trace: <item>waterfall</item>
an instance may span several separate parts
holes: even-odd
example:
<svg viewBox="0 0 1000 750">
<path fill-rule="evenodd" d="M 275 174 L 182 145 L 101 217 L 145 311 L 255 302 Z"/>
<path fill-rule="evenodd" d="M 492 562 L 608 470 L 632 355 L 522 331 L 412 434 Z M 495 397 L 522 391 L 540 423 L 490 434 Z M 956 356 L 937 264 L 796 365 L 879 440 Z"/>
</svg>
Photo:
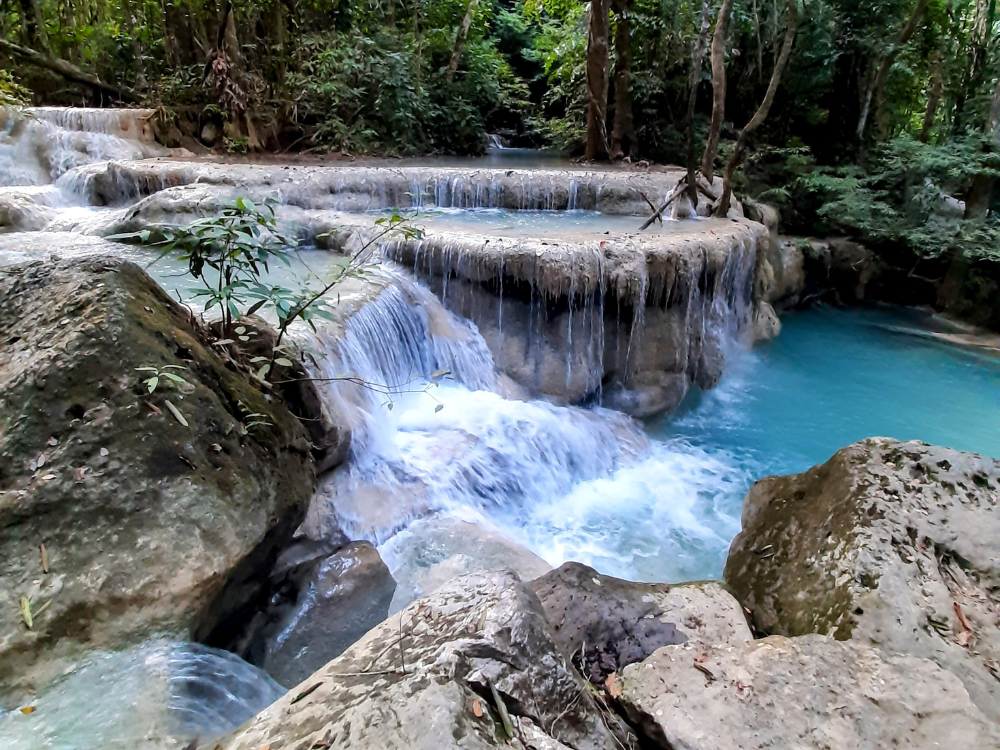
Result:
<svg viewBox="0 0 1000 750">
<path fill-rule="evenodd" d="M 300 208 L 354 212 L 433 205 L 438 208 L 501 208 L 511 210 L 565 210 L 569 208 L 621 215 L 640 215 L 647 210 L 643 194 L 654 202 L 670 192 L 676 178 L 670 173 L 593 172 L 575 169 L 515 169 L 403 166 L 398 168 L 353 166 L 335 168 L 170 161 L 145 162 L 114 156 L 115 162 L 84 170 L 73 181 L 78 191 L 92 203 L 102 205 L 142 198 L 166 187 L 197 183 L 237 187 L 254 199 L 269 195 Z"/>
<path fill-rule="evenodd" d="M 447 312 L 435 296 L 398 272 L 384 270 L 384 280 L 358 306 L 349 297 L 345 304 L 354 311 L 341 321 L 310 334 L 300 331 L 298 340 L 307 353 L 312 376 L 324 380 L 321 391 L 326 411 L 336 423 L 352 427 L 351 460 L 328 476 L 313 501 L 304 528 L 311 537 L 329 537 L 339 528 L 353 538 L 383 542 L 418 517 L 440 511 L 484 521 L 483 512 L 520 513 L 537 497 L 565 494 L 578 481 L 604 477 L 647 449 L 640 427 L 622 414 L 601 410 L 585 410 L 511 398 L 509 388 L 497 373 L 489 349 L 474 325 Z M 434 378 L 435 371 L 448 371 L 446 378 Z"/>
<path fill-rule="evenodd" d="M 155 143 L 149 121 L 152 110 L 126 110 L 41 107 L 15 110 L 0 110 L 0 185 L 40 185 L 53 182 L 66 173 L 83 165 L 115 159 L 123 160 L 140 159 L 166 152 Z"/>
</svg>

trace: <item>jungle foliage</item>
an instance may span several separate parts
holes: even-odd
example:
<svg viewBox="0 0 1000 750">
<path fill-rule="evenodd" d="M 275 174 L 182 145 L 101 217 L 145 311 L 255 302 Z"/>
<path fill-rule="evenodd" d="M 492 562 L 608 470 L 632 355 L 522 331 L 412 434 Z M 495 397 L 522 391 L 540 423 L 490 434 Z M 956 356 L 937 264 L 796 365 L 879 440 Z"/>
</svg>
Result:
<svg viewBox="0 0 1000 750">
<path fill-rule="evenodd" d="M 164 139 L 244 152 L 251 150 L 408 154 L 481 152 L 493 132 L 512 145 L 554 147 L 576 155 L 701 165 L 700 174 L 731 172 L 733 186 L 747 195 L 780 203 L 789 229 L 846 232 L 876 244 L 902 245 L 927 258 L 946 257 L 959 246 L 973 258 L 997 257 L 997 155 L 1000 151 L 1000 19 L 995 0 L 646 0 L 198 0 L 0 0 L 0 52 L 6 72 L 0 83 L 4 103 L 27 99 L 52 104 L 109 104 L 119 100 L 157 106 L 164 115 Z M 786 38 L 792 40 L 786 67 L 775 75 Z M 762 119 L 753 117 L 774 88 Z M 720 135 L 719 150 L 704 143 Z"/>
</svg>

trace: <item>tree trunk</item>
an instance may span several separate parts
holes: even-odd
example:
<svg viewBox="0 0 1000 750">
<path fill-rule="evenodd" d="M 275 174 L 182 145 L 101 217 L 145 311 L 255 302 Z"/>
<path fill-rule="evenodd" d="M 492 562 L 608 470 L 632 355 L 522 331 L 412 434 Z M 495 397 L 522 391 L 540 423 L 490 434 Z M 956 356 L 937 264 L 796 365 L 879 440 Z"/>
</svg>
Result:
<svg viewBox="0 0 1000 750">
<path fill-rule="evenodd" d="M 981 218 L 986 216 L 992 201 L 996 180 L 993 176 L 980 173 L 974 176 L 970 189 L 965 198 L 965 211 L 964 218 L 969 219 Z M 992 96 L 990 108 L 986 125 L 986 134 L 988 138 L 987 149 L 1000 154 L 1000 76 L 999 74 Z"/>
<path fill-rule="evenodd" d="M 710 185 L 714 175 L 714 163 L 724 115 L 726 92 L 725 59 L 724 51 L 727 19 L 732 10 L 733 0 L 723 0 L 717 18 L 711 48 L 711 57 L 713 96 L 712 114 L 708 138 L 702 160 L 701 171 Z"/>
<path fill-rule="evenodd" d="M 710 7 L 709 0 L 703 0 L 701 14 L 699 32 L 692 49 L 691 64 L 689 79 L 689 91 L 688 106 L 686 115 L 687 163 L 687 193 L 693 209 L 698 206 L 698 194 L 696 176 L 697 165 L 695 151 L 694 117 L 696 112 L 697 98 L 705 52 L 707 47 L 708 34 L 710 27 Z"/>
<path fill-rule="evenodd" d="M 138 36 L 135 32 L 135 20 L 133 16 L 133 11 L 129 0 L 122 0 L 122 13 L 124 17 L 126 29 L 131 40 L 131 44 L 134 60 L 134 65 L 136 77 L 135 84 L 140 90 L 145 89 L 147 84 L 146 80 L 145 67 L 143 59 L 143 50 Z"/>
<path fill-rule="evenodd" d="M 891 69 L 900 50 L 909 40 L 917 28 L 928 6 L 928 0 L 918 0 L 912 12 L 895 43 L 891 46 L 882 60 L 875 78 L 873 88 L 877 137 L 878 142 L 884 140 L 888 134 L 888 114 L 885 104 L 885 90 Z M 862 121 L 859 126 L 859 137 L 863 137 L 866 122 Z"/>
<path fill-rule="evenodd" d="M 21 12 L 24 24 L 26 43 L 28 47 L 41 49 L 44 53 L 49 53 L 50 49 L 43 16 L 38 0 L 20 0 Z"/>
<path fill-rule="evenodd" d="M 608 39 L 609 35 L 608 20 L 609 9 L 607 0 L 591 0 L 586 57 L 587 89 L 587 112 L 585 160 L 606 160 L 609 155 L 606 127 L 606 115 L 608 92 Z"/>
<path fill-rule="evenodd" d="M 630 26 L 631 0 L 612 0 L 612 10 L 615 15 L 615 26 L 614 47 L 616 56 L 614 72 L 615 106 L 611 143 L 610 156 L 615 160 L 625 157 L 635 157 L 637 146 L 633 115 L 632 99 L 630 87 L 631 75 L 631 43 Z"/>
<path fill-rule="evenodd" d="M 452 84 L 456 72 L 461 61 L 470 27 L 474 18 L 475 11 L 479 4 L 479 0 L 470 0 L 462 21 L 457 31 L 452 54 L 446 73 L 445 78 L 447 84 Z"/>
<path fill-rule="evenodd" d="M 863 90 L 862 101 L 856 132 L 857 139 L 860 143 L 866 128 L 871 106 L 875 85 L 875 75 L 878 69 L 873 66 L 872 70 L 865 75 L 865 85 Z"/>
<path fill-rule="evenodd" d="M 48 56 L 34 50 L 0 39 L 0 51 L 17 56 L 34 65 L 51 71 L 71 81 L 89 86 L 97 93 L 107 93 L 118 99 L 135 102 L 140 100 L 138 94 L 130 89 L 101 81 L 98 77 L 87 73 L 74 65 L 62 59 Z"/>
<path fill-rule="evenodd" d="M 782 48 L 774 69 L 764 98 L 760 106 L 750 121 L 740 133 L 733 153 L 725 166 L 723 190 L 715 215 L 719 217 L 726 217 L 730 207 L 733 175 L 742 160 L 745 150 L 748 136 L 764 122 L 771 106 L 789 58 L 796 34 L 798 18 L 796 0 L 787 0 L 787 26 Z"/>
<path fill-rule="evenodd" d="M 927 143 L 935 120 L 938 107 L 943 94 L 942 54 L 940 50 L 935 50 L 931 61 L 933 68 L 932 78 L 928 96 L 926 108 L 919 139 L 920 143 Z"/>
<path fill-rule="evenodd" d="M 419 15 L 420 7 L 419 0 L 413 0 L 413 13 L 412 24 L 415 48 L 414 61 L 414 88 L 416 97 L 419 99 L 421 91 L 421 64 L 422 40 L 420 30 Z"/>
</svg>

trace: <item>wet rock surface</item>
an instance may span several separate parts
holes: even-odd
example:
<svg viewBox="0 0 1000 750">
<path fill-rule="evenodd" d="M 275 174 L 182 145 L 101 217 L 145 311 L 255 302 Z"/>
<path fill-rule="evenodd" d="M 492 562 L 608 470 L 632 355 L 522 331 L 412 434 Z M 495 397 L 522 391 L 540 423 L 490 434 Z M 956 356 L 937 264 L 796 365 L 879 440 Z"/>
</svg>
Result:
<svg viewBox="0 0 1000 750">
<path fill-rule="evenodd" d="M 501 571 L 461 577 L 390 618 L 220 744 L 222 750 L 301 747 L 407 749 L 526 747 L 583 750 L 611 750 L 615 743 L 585 685 L 558 650 L 537 598 L 512 572 Z M 509 742 L 501 712 L 508 712 L 516 737 Z"/>
<path fill-rule="evenodd" d="M 801 750 L 908 748 L 993 748 L 1000 744 L 1000 732 L 971 701 L 959 679 L 928 660 L 887 654 L 864 645 L 818 636 L 791 638 L 773 636 L 763 640 L 707 647 L 695 643 L 663 648 L 642 663 L 627 667 L 620 679 L 620 703 L 653 747 L 675 750 L 754 750 L 767 747 Z"/>
<path fill-rule="evenodd" d="M 301 520 L 314 483 L 309 441 L 297 420 L 278 402 L 265 396 L 212 352 L 192 325 L 187 311 L 172 301 L 139 267 L 117 259 L 94 258 L 8 267 L 0 271 L 0 683 L 13 695 L 36 689 L 89 649 L 123 647 L 158 632 L 183 633 L 225 617 L 241 600 L 240 587 L 273 558 Z M 150 395 L 136 367 L 169 367 L 185 381 L 168 385 L 165 378 Z M 268 424 L 247 431 L 242 422 L 249 413 L 265 414 Z M 218 598 L 225 585 L 231 596 Z"/>
<path fill-rule="evenodd" d="M 752 614 L 757 628 L 765 633 L 795 636 L 814 632 L 878 647 L 888 653 L 901 653 L 932 660 L 962 681 L 975 704 L 994 721 L 1000 718 L 1000 627 L 998 623 L 1000 576 L 996 543 L 1000 536 L 1000 463 L 992 459 L 918 443 L 877 438 L 859 442 L 838 452 L 828 462 L 799 475 L 764 478 L 751 488 L 744 505 L 741 533 L 734 540 L 725 569 L 725 580 Z"/>
<path fill-rule="evenodd" d="M 392 599 L 391 612 L 397 612 L 417 598 L 427 595 L 454 578 L 463 575 L 504 568 L 512 570 L 524 581 L 530 581 L 550 571 L 551 566 L 532 552 L 500 534 L 472 523 L 445 518 L 433 518 L 415 522 L 394 537 L 382 547 L 382 552 L 398 585 Z"/>
<path fill-rule="evenodd" d="M 604 685 L 608 675 L 645 659 L 660 647 L 691 642 L 705 644 L 739 642 L 752 638 L 739 603 L 719 584 L 712 582 L 675 585 L 635 583 L 599 574 L 594 569 L 579 563 L 571 562 L 531 582 L 530 586 L 538 596 L 558 643 L 585 677 L 598 685 Z"/>
<path fill-rule="evenodd" d="M 247 626 L 240 643 L 229 645 L 232 649 L 287 687 L 296 685 L 329 661 L 337 657 L 372 628 L 386 619 L 396 584 L 375 548 L 369 542 L 351 542 L 329 555 L 328 545 L 305 541 L 284 551 L 271 574 L 267 594 L 267 606 Z"/>
</svg>

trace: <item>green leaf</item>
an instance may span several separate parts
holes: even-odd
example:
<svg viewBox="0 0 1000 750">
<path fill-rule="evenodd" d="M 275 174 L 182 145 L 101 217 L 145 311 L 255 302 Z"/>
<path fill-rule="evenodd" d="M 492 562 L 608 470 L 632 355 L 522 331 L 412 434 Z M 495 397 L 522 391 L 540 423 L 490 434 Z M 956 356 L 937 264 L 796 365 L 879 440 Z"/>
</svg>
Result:
<svg viewBox="0 0 1000 750">
<path fill-rule="evenodd" d="M 276 364 L 286 367 L 292 367 L 293 363 L 289 359 L 283 358 L 278 358 L 274 360 Z"/>
</svg>

